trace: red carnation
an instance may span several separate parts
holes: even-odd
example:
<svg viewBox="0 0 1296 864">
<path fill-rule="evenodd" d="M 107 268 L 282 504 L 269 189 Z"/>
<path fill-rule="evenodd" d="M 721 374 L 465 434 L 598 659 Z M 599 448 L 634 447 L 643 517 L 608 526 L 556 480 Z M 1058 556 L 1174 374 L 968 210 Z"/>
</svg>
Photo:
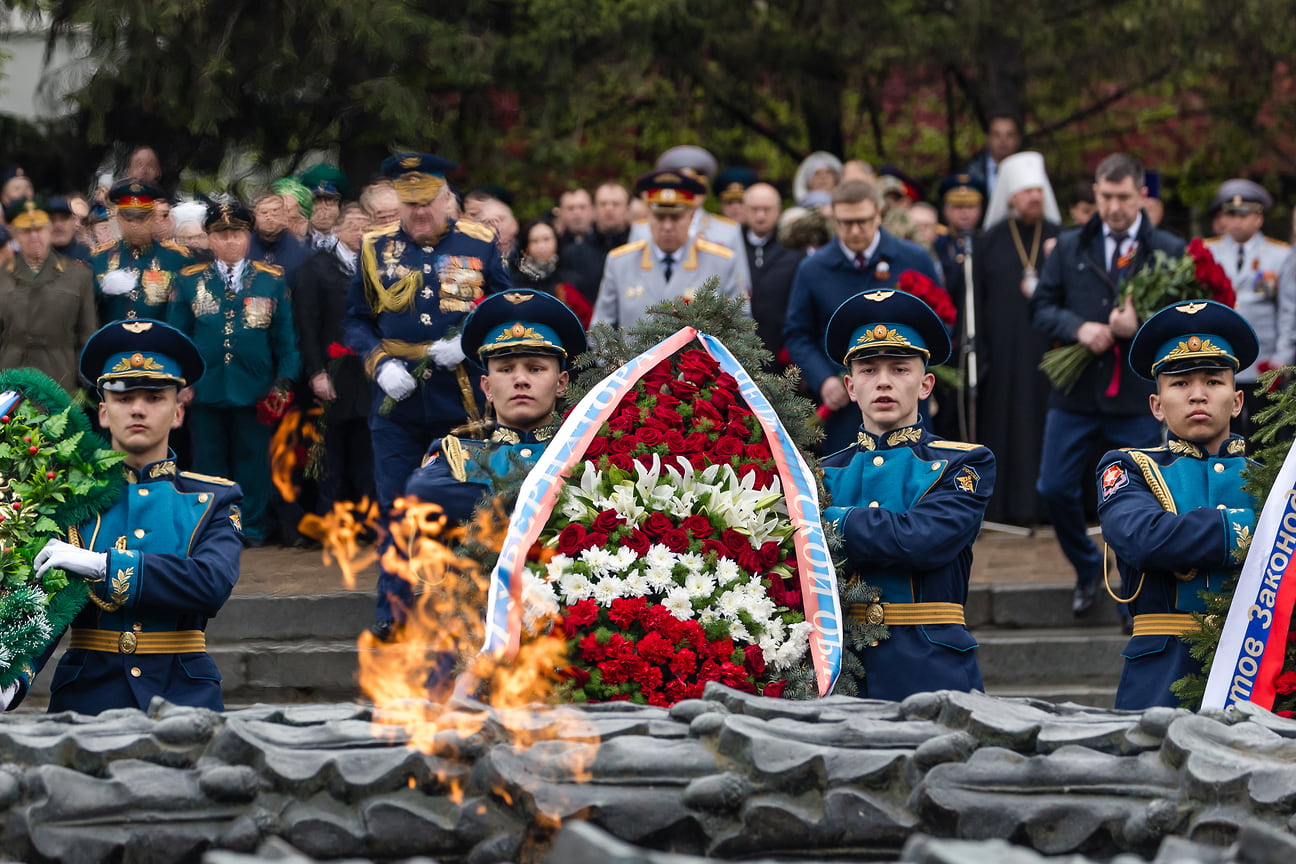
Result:
<svg viewBox="0 0 1296 864">
<path fill-rule="evenodd" d="M 744 647 L 745 665 L 748 671 L 755 677 L 760 677 L 764 674 L 766 665 L 762 649 L 757 645 L 749 645 Z"/>
<path fill-rule="evenodd" d="M 647 662 L 653 664 L 664 664 L 671 660 L 675 647 L 657 632 L 647 634 L 637 645 L 638 655 Z"/>
<path fill-rule="evenodd" d="M 570 605 L 567 612 L 566 621 L 577 627 L 587 627 L 597 622 L 599 615 L 599 606 L 594 600 L 586 599 Z"/>
<path fill-rule="evenodd" d="M 655 707 L 666 708 L 670 707 L 670 701 L 663 691 L 654 691 L 647 694 L 646 699 L 648 705 Z"/>
<path fill-rule="evenodd" d="M 684 682 L 678 679 L 674 679 L 666 683 L 663 693 L 667 700 L 672 703 L 678 702 L 688 698 L 690 693 L 689 688 Z"/>
<path fill-rule="evenodd" d="M 698 664 L 697 654 L 692 650 L 685 648 L 676 653 L 670 661 L 670 669 L 677 676 L 681 678 L 690 677 L 695 674 Z"/>
<path fill-rule="evenodd" d="M 747 688 L 744 686 L 749 684 L 746 670 L 743 667 L 731 662 L 727 661 L 720 664 L 720 681 L 727 686 L 742 690 Z"/>
<path fill-rule="evenodd" d="M 722 435 L 715 443 L 712 450 L 713 454 L 717 460 L 727 460 L 742 453 L 744 446 L 739 439 L 728 435 Z"/>
<path fill-rule="evenodd" d="M 590 527 L 592 531 L 598 531 L 607 534 L 609 534 L 623 525 L 623 521 L 615 509 L 607 509 L 600 512 Z"/>
<path fill-rule="evenodd" d="M 957 312 L 947 292 L 928 277 L 916 271 L 906 270 L 901 273 L 897 285 L 899 289 L 915 296 L 929 306 L 946 327 L 952 327 L 957 321 Z"/>
<path fill-rule="evenodd" d="M 622 544 L 628 548 L 632 549 L 636 555 L 641 557 L 647 553 L 652 543 L 648 536 L 643 532 L 635 528 L 632 532 L 621 540 Z"/>
<path fill-rule="evenodd" d="M 606 646 L 600 643 L 596 635 L 591 633 L 580 639 L 579 648 L 583 660 L 588 663 L 599 663 L 607 654 Z"/>
<path fill-rule="evenodd" d="M 349 355 L 356 356 L 356 352 L 349 347 L 338 342 L 331 342 L 327 349 L 328 356 L 332 359 L 336 360 Z"/>
<path fill-rule="evenodd" d="M 685 530 L 693 537 L 697 539 L 705 539 L 711 537 L 714 529 L 708 517 L 703 514 L 693 514 L 684 519 L 681 527 Z"/>
<path fill-rule="evenodd" d="M 559 552 L 570 557 L 578 554 L 585 546 L 586 531 L 584 527 L 577 523 L 571 523 L 563 528 L 558 538 L 558 546 Z"/>
<path fill-rule="evenodd" d="M 647 608 L 647 601 L 644 597 L 637 598 L 615 598 L 610 605 L 608 613 L 609 618 L 620 627 L 624 629 L 628 628 L 643 615 Z"/>
<path fill-rule="evenodd" d="M 772 681 L 765 685 L 762 695 L 771 698 L 781 698 L 786 686 L 786 681 L 781 679 L 780 680 Z"/>
<path fill-rule="evenodd" d="M 735 649 L 734 643 L 731 637 L 727 636 L 723 636 L 711 643 L 712 655 L 717 662 L 725 662 L 731 660 Z"/>
<path fill-rule="evenodd" d="M 1281 674 L 1275 679 L 1274 686 L 1276 691 L 1280 694 L 1287 695 L 1296 692 L 1296 672 L 1288 671 Z"/>
<path fill-rule="evenodd" d="M 713 659 L 707 659 L 700 666 L 696 676 L 699 683 L 704 683 L 710 681 L 717 681 L 720 677 L 720 666 Z"/>
<path fill-rule="evenodd" d="M 683 530 L 676 528 L 671 528 L 663 533 L 660 539 L 662 544 L 667 547 L 670 551 L 680 554 L 688 551 L 689 543 L 688 537 Z"/>
<path fill-rule="evenodd" d="M 657 691 L 661 688 L 664 676 L 660 668 L 655 665 L 644 665 L 634 673 L 634 678 L 644 693 L 649 694 Z"/>
<path fill-rule="evenodd" d="M 646 630 L 659 632 L 669 640 L 674 641 L 672 636 L 674 619 L 662 605 L 650 605 L 643 616 L 643 624 Z"/>
</svg>

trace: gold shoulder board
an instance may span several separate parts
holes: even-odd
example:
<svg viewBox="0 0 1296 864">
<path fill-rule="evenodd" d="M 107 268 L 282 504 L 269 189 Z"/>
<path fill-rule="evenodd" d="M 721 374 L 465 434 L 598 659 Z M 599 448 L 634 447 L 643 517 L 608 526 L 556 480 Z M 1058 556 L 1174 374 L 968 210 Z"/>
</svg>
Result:
<svg viewBox="0 0 1296 864">
<path fill-rule="evenodd" d="M 1282 248 L 1289 248 L 1290 244 L 1284 241 L 1268 237 L 1265 237 L 1265 242 L 1272 245 Z"/>
<path fill-rule="evenodd" d="M 727 247 L 699 238 L 696 242 L 697 248 L 702 251 L 727 259 L 733 257 L 733 251 Z"/>
<path fill-rule="evenodd" d="M 455 222 L 455 230 L 472 238 L 488 242 L 495 240 L 495 231 L 486 225 L 478 222 L 466 219 L 460 219 Z"/>
<path fill-rule="evenodd" d="M 252 265 L 254 269 L 277 276 L 283 276 L 284 272 L 283 268 L 278 265 L 268 264 L 261 261 L 253 261 Z"/>
<path fill-rule="evenodd" d="M 163 240 L 160 245 L 182 255 L 187 258 L 192 257 L 192 254 L 188 248 L 173 241 L 167 240 Z"/>
<path fill-rule="evenodd" d="M 375 226 L 365 233 L 363 237 L 365 241 L 394 234 L 399 230 L 400 224 L 398 220 L 386 224 Z"/>
<path fill-rule="evenodd" d="M 92 248 L 91 253 L 93 255 L 97 255 L 111 250 L 117 245 L 118 241 L 106 241 L 106 242 L 99 244 Z"/>
<path fill-rule="evenodd" d="M 709 213 L 709 218 L 719 223 L 731 225 L 737 225 L 737 222 L 721 214 Z"/>
<path fill-rule="evenodd" d="M 231 486 L 235 485 L 234 481 L 224 478 L 185 471 L 181 472 L 179 476 L 225 486 Z"/>
<path fill-rule="evenodd" d="M 929 442 L 929 446 L 939 449 L 944 449 L 964 451 L 971 451 L 983 447 L 979 444 L 949 440 L 934 440 Z"/>
<path fill-rule="evenodd" d="M 459 438 L 452 436 L 446 436 L 441 443 L 440 454 L 444 455 L 453 477 L 460 482 L 466 482 L 466 457 Z"/>
<path fill-rule="evenodd" d="M 205 270 L 210 266 L 210 262 L 204 262 L 200 263 L 197 263 L 183 267 L 180 271 L 181 275 L 188 276 L 196 274 Z"/>
<path fill-rule="evenodd" d="M 646 247 L 648 241 L 642 240 L 638 240 L 615 248 L 608 253 L 608 258 L 616 258 L 634 252 L 640 251 Z"/>
</svg>

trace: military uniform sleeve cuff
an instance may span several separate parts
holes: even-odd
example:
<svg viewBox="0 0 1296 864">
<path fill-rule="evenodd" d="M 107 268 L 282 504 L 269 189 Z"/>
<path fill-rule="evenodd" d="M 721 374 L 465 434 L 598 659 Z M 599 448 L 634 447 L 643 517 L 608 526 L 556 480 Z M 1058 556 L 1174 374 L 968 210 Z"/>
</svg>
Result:
<svg viewBox="0 0 1296 864">
<path fill-rule="evenodd" d="M 1253 538 L 1256 518 L 1253 509 L 1241 508 L 1243 509 L 1221 509 L 1220 511 L 1224 524 L 1226 540 L 1226 564 L 1239 567 L 1245 559 Z"/>
<path fill-rule="evenodd" d="M 139 588 L 142 580 L 140 556 L 138 552 L 131 550 L 124 551 L 115 549 L 108 553 L 108 566 L 106 576 L 98 590 L 105 600 L 122 608 L 133 607 L 138 601 Z"/>
</svg>

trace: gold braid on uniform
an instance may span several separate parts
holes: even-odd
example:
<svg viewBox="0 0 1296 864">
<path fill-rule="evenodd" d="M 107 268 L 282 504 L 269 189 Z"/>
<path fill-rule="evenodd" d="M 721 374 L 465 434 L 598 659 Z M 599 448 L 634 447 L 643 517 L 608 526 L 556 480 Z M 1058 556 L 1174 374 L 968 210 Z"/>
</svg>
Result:
<svg viewBox="0 0 1296 864">
<path fill-rule="evenodd" d="M 112 602 L 106 601 L 97 596 L 92 583 L 88 582 L 86 584 L 88 596 L 91 602 L 101 610 L 108 613 L 113 613 L 119 611 L 124 604 L 123 602 Z"/>
<path fill-rule="evenodd" d="M 466 415 L 470 422 L 481 422 L 481 416 L 472 387 L 471 381 L 465 367 L 465 363 L 459 363 L 455 369 L 455 373 Z"/>
<path fill-rule="evenodd" d="M 412 270 L 389 288 L 383 286 L 377 263 L 377 254 L 373 242 L 365 242 L 362 246 L 361 254 L 367 298 L 370 306 L 376 314 L 384 312 L 398 313 L 407 310 L 411 305 L 415 296 L 423 287 L 422 270 Z"/>
</svg>

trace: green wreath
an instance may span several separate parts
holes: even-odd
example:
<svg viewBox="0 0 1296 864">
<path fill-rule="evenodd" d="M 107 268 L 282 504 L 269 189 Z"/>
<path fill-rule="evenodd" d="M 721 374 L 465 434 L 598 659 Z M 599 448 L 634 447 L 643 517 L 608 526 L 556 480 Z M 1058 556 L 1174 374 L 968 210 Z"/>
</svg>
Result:
<svg viewBox="0 0 1296 864">
<path fill-rule="evenodd" d="M 119 467 L 126 455 L 108 449 L 101 437 L 92 431 L 86 415 L 52 379 L 35 369 L 0 370 L 0 490 L 0 688 L 9 685 L 72 621 L 90 598 L 86 582 L 79 577 L 71 581 L 62 570 L 51 570 L 38 579 L 31 563 L 50 538 L 64 539 L 69 529 L 107 510 L 117 500 L 126 479 Z M 7 393 L 19 395 L 16 402 Z"/>
</svg>

